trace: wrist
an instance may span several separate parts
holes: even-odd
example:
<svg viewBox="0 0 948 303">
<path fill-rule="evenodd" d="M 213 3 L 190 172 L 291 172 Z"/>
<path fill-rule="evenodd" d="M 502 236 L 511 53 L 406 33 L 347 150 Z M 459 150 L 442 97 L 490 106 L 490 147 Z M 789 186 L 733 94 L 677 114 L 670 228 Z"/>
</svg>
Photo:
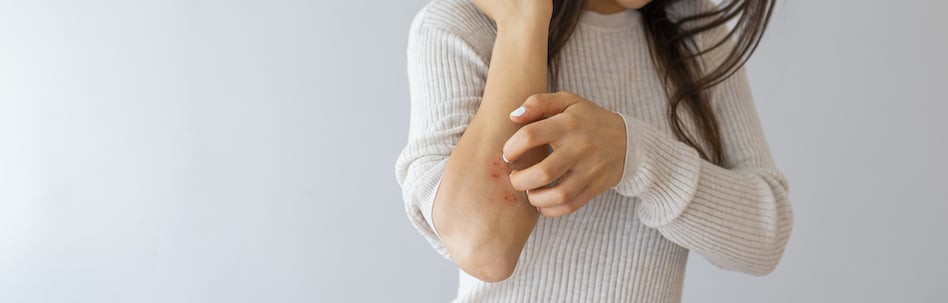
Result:
<svg viewBox="0 0 948 303">
<path fill-rule="evenodd" d="M 498 24 L 497 31 L 497 39 L 494 43 L 511 43 L 518 45 L 517 49 L 534 49 L 535 46 L 543 50 L 545 55 L 547 41 L 549 33 L 549 29 L 548 25 L 543 25 L 527 23 L 511 23 L 502 25 Z"/>
<path fill-rule="evenodd" d="M 540 34 L 544 37 L 547 37 L 549 32 L 550 20 L 549 16 L 545 17 L 533 17 L 511 18 L 513 20 L 503 21 L 497 21 L 497 32 L 510 32 L 518 34 Z"/>
</svg>

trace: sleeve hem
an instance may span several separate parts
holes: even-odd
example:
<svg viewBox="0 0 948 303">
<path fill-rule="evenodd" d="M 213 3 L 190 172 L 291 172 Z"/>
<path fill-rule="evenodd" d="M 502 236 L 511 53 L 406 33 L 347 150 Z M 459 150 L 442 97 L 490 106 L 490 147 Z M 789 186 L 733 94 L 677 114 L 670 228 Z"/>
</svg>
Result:
<svg viewBox="0 0 948 303">
<path fill-rule="evenodd" d="M 403 184 L 405 204 L 406 211 L 412 224 L 424 237 L 437 252 L 446 258 L 451 259 L 446 247 L 436 229 L 432 219 L 432 213 L 433 205 L 436 194 L 441 182 L 440 172 L 442 172 L 446 161 L 440 161 L 432 167 L 426 168 L 426 174 L 439 173 L 439 176 L 415 176 L 409 179 L 421 182 L 420 184 Z"/>
<path fill-rule="evenodd" d="M 436 194 L 431 195 L 430 199 L 426 199 L 420 202 L 418 206 L 424 218 L 432 232 L 439 242 L 443 242 L 439 233 L 433 221 L 433 209 L 434 199 L 436 198 Z M 434 184 L 435 194 L 440 186 L 441 178 Z"/>
</svg>

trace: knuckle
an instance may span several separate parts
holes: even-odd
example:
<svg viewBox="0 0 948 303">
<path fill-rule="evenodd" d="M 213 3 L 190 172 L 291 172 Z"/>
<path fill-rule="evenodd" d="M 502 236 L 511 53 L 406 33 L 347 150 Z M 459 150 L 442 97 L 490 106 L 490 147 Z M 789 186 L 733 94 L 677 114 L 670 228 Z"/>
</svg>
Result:
<svg viewBox="0 0 948 303">
<path fill-rule="evenodd" d="M 575 148 L 575 154 L 578 156 L 586 156 L 592 153 L 594 150 L 590 145 L 586 144 L 578 144 Z"/>
<path fill-rule="evenodd" d="M 583 150 L 584 151 L 590 151 L 594 145 L 595 141 L 592 137 L 586 136 L 580 138 L 578 143 Z"/>
<path fill-rule="evenodd" d="M 540 168 L 539 166 L 537 173 L 538 177 L 542 182 L 546 184 L 550 183 L 555 176 L 554 175 L 553 169 L 547 166 L 541 166 Z"/>
<path fill-rule="evenodd" d="M 523 142 L 527 144 L 532 143 L 535 139 L 536 141 L 537 133 L 537 129 L 531 125 L 523 126 L 520 130 L 521 136 L 520 136 Z"/>
<path fill-rule="evenodd" d="M 566 127 L 572 129 L 576 129 L 582 127 L 582 120 L 575 114 L 571 112 L 563 112 L 558 115 L 560 122 Z"/>
</svg>

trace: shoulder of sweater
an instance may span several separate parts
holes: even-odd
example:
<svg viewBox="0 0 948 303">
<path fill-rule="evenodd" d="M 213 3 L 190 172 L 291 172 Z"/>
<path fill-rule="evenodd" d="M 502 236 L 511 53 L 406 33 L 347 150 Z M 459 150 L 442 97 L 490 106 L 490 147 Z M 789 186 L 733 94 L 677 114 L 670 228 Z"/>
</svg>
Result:
<svg viewBox="0 0 948 303">
<path fill-rule="evenodd" d="M 496 26 L 491 19 L 479 11 L 471 0 L 432 0 L 417 13 L 411 25 L 411 34 L 413 35 L 423 30 L 432 30 L 444 33 L 458 39 L 462 40 L 476 51 L 482 58 L 489 58 L 496 35 Z"/>
</svg>

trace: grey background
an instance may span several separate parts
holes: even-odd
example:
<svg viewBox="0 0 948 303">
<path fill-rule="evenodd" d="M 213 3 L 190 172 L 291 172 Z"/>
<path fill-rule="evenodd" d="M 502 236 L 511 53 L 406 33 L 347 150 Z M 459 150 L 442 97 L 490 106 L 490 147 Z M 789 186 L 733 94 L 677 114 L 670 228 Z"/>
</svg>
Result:
<svg viewBox="0 0 948 303">
<path fill-rule="evenodd" d="M 425 1 L 98 1 L 0 1 L 0 302 L 444 302 L 454 295 L 457 277 L 453 265 L 437 255 L 407 223 L 392 164 L 406 137 L 409 110 L 404 51 L 409 21 Z M 948 8 L 944 1 L 781 1 L 766 38 L 749 67 L 759 112 L 779 167 L 789 177 L 796 222 L 783 262 L 771 276 L 757 278 L 716 269 L 693 253 L 685 285 L 684 302 L 928 302 L 942 300 L 948 265 L 944 258 L 948 208 L 944 194 L 948 159 L 945 83 L 948 78 L 948 22 L 941 16 Z"/>
</svg>

